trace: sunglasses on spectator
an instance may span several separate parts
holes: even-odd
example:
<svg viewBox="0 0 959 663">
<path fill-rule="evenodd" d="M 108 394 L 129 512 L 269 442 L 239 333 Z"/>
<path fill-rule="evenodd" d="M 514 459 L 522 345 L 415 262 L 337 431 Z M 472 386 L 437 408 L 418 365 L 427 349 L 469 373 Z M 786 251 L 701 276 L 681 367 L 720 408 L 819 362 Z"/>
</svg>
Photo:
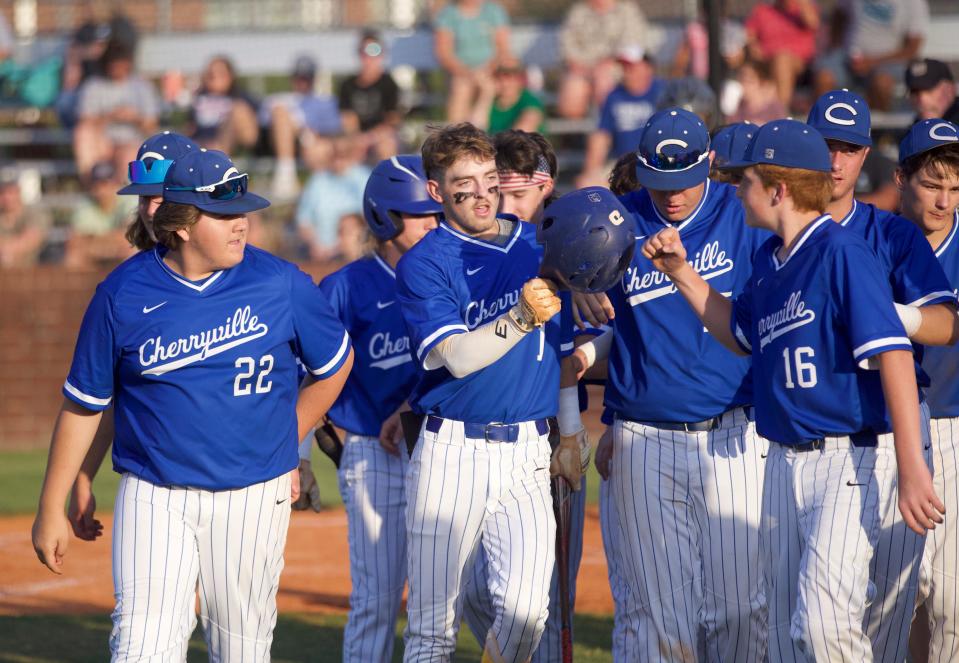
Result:
<svg viewBox="0 0 959 663">
<path fill-rule="evenodd" d="M 131 183 L 136 184 L 159 184 L 163 182 L 166 174 L 174 160 L 153 159 L 149 161 L 136 160 L 129 162 L 128 169 L 128 176 Z"/>
<path fill-rule="evenodd" d="M 244 173 L 214 184 L 195 187 L 165 187 L 170 191 L 192 191 L 196 192 L 207 193 L 212 200 L 231 200 L 235 198 L 241 197 L 247 192 L 248 186 L 248 174 Z"/>
<path fill-rule="evenodd" d="M 708 147 L 702 154 L 688 153 L 672 156 L 668 156 L 660 152 L 646 157 L 640 153 L 637 153 L 637 158 L 642 164 L 651 169 L 663 172 L 675 172 L 687 170 L 695 166 L 708 158 L 709 152 Z"/>
<path fill-rule="evenodd" d="M 362 47 L 361 52 L 363 54 L 370 57 L 377 57 L 383 54 L 383 49 L 380 43 L 373 41 L 368 42 Z"/>
</svg>

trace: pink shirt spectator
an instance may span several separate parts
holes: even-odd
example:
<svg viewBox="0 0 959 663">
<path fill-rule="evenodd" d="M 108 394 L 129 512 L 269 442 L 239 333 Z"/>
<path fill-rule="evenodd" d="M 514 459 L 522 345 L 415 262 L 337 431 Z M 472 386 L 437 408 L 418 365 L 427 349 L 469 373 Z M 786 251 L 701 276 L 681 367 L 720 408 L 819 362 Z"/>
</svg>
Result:
<svg viewBox="0 0 959 663">
<path fill-rule="evenodd" d="M 755 6 L 747 19 L 745 24 L 747 32 L 754 35 L 764 58 L 769 58 L 782 51 L 790 52 L 807 63 L 814 57 L 816 50 L 816 30 L 807 26 L 800 13 L 791 0 L 785 0 L 772 4 L 761 3 Z"/>
</svg>

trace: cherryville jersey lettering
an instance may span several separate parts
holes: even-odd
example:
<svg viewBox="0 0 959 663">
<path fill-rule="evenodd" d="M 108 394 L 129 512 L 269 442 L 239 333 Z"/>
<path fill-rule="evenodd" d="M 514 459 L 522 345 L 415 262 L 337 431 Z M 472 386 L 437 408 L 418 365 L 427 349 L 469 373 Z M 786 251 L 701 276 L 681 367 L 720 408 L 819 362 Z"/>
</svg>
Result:
<svg viewBox="0 0 959 663">
<path fill-rule="evenodd" d="M 620 284 L 607 293 L 615 309 L 615 334 L 609 358 L 609 376 L 605 399 L 606 407 L 622 418 L 637 421 L 700 421 L 752 402 L 748 360 L 729 353 L 706 330 L 668 278 L 637 250 Z M 745 226 L 743 209 L 733 186 L 707 181 L 700 207 L 677 227 L 693 268 L 716 289 L 728 297 L 741 290 L 749 278 L 754 253 L 768 234 Z M 636 217 L 638 243 L 671 224 L 659 214 L 646 190 L 630 193 L 621 200 Z"/>
<path fill-rule="evenodd" d="M 331 420 L 339 427 L 357 435 L 378 437 L 383 422 L 407 399 L 418 371 L 412 359 L 406 327 L 397 299 L 395 272 L 382 258 L 375 254 L 371 257 L 358 260 L 327 276 L 320 284 L 320 289 L 339 318 L 351 333 L 355 356 L 354 367 L 340 395 L 328 413 Z"/>
<path fill-rule="evenodd" d="M 894 308 L 890 288 L 875 254 L 861 238 L 837 225 L 826 214 L 809 225 L 782 263 L 775 254 L 782 244 L 781 238 L 772 238 L 762 246 L 755 259 L 752 278 L 743 293 L 734 300 L 733 331 L 743 350 L 752 353 L 754 380 L 765 388 L 756 390 L 754 397 L 758 433 L 767 438 L 785 445 L 799 444 L 828 435 L 847 435 L 866 430 L 881 434 L 890 430 L 878 371 L 861 368 L 861 362 L 876 354 L 891 350 L 913 350 Z"/>
<path fill-rule="evenodd" d="M 219 490 L 242 487 L 271 479 L 297 466 L 297 430 L 295 406 L 298 390 L 298 358 L 318 380 L 336 373 L 349 354 L 350 339 L 310 277 L 289 263 L 248 245 L 242 263 L 214 273 L 201 282 L 188 281 L 163 264 L 163 248 L 140 253 L 121 264 L 98 287 L 83 319 L 70 372 L 63 389 L 65 396 L 87 409 L 101 410 L 114 403 L 115 430 L 113 461 L 116 472 L 129 472 L 158 485 L 174 485 Z M 182 411 L 206 411 L 206 418 L 184 418 Z"/>
<path fill-rule="evenodd" d="M 403 256 L 397 268 L 397 295 L 409 332 L 413 356 L 421 365 L 432 348 L 448 336 L 472 330 L 497 318 L 517 303 L 524 283 L 538 274 L 541 251 L 535 240 L 535 225 L 518 222 L 508 243 L 501 246 L 459 233 L 444 221 Z M 461 421 L 479 423 L 516 423 L 555 415 L 558 407 L 560 325 L 558 314 L 542 327 L 530 333 L 495 363 L 462 378 L 454 378 L 445 367 L 421 372 L 410 398 L 410 406 L 416 411 Z"/>
</svg>

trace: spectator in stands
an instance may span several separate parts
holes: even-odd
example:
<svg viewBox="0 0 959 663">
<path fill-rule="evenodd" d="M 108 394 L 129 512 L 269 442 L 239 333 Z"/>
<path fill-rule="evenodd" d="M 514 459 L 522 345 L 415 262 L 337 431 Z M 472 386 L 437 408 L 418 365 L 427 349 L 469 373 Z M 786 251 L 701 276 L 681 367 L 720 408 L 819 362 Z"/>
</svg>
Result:
<svg viewBox="0 0 959 663">
<path fill-rule="evenodd" d="M 366 31 L 361 36 L 359 46 L 360 69 L 358 73 L 345 79 L 339 88 L 339 106 L 344 131 L 360 138 L 371 148 L 377 161 L 387 158 L 397 153 L 397 129 L 401 121 L 399 88 L 393 78 L 385 69 L 385 53 L 383 44 L 376 32 Z"/>
<path fill-rule="evenodd" d="M 371 169 L 362 163 L 358 144 L 346 135 L 330 139 L 317 137 L 312 151 L 317 167 L 306 184 L 295 215 L 299 235 L 311 260 L 322 261 L 334 257 L 337 252 L 340 219 L 347 214 L 362 212 L 362 197 Z M 321 151 L 326 153 L 319 157 Z"/>
<path fill-rule="evenodd" d="M 15 44 L 14 37 L 6 18 L 1 12 L 0 15 L 0 64 L 12 57 Z"/>
<path fill-rule="evenodd" d="M 842 42 L 814 63 L 816 95 L 820 95 L 837 88 L 866 87 L 869 106 L 874 110 L 891 111 L 895 86 L 903 77 L 907 63 L 917 56 L 929 27 L 929 8 L 926 0 L 844 0 L 836 5 L 830 24 L 846 26 Z"/>
<path fill-rule="evenodd" d="M 944 62 L 927 58 L 912 62 L 906 70 L 905 79 L 911 103 L 917 114 L 915 121 L 926 119 L 939 118 L 955 123 L 959 123 L 959 99 L 957 99 L 957 87 L 949 66 Z"/>
<path fill-rule="evenodd" d="M 133 51 L 122 42 L 111 42 L 102 54 L 100 64 L 103 75 L 92 76 L 80 89 L 78 107 L 79 122 L 75 128 L 73 139 L 75 160 L 79 174 L 85 177 L 95 163 L 106 160 L 124 166 L 135 158 L 136 152 L 144 137 L 154 132 L 158 126 L 159 104 L 158 96 L 150 83 L 134 73 Z"/>
<path fill-rule="evenodd" d="M 335 258 L 344 262 L 351 262 L 370 254 L 373 248 L 369 228 L 363 216 L 357 213 L 350 213 L 342 216 L 339 220 L 337 228 L 337 244 L 335 254 Z"/>
<path fill-rule="evenodd" d="M 709 71 L 708 32 L 704 16 L 707 10 L 707 0 L 701 0 L 699 8 L 699 16 L 694 20 L 687 23 L 683 31 L 682 38 L 675 53 L 670 74 L 672 78 L 693 77 L 702 80 L 708 79 Z M 718 3 L 722 11 L 722 38 L 720 46 L 720 52 L 727 70 L 732 71 L 737 69 L 745 58 L 746 32 L 742 23 L 727 16 L 726 11 L 727 3 Z"/>
<path fill-rule="evenodd" d="M 475 125 L 493 134 L 510 129 L 518 129 L 529 132 L 545 132 L 545 108 L 542 102 L 526 85 L 526 72 L 521 62 L 513 57 L 499 61 L 494 71 L 494 87 L 489 91 L 484 91 L 477 102 L 471 122 Z"/>
<path fill-rule="evenodd" d="M 435 20 L 435 54 L 440 65 L 449 75 L 449 87 L 447 101 L 447 122 L 455 123 L 467 120 L 482 89 L 492 87 L 491 75 L 493 63 L 509 55 L 509 19 L 507 13 L 500 4 L 486 0 L 454 0 L 441 9 Z"/>
<path fill-rule="evenodd" d="M 89 197 L 74 210 L 70 220 L 71 234 L 66 246 L 65 265 L 72 267 L 90 267 L 123 260 L 136 251 L 125 239 L 125 230 L 136 209 L 136 198 L 116 195 L 118 184 L 117 171 L 112 161 L 102 161 L 95 164 L 83 181 Z"/>
<path fill-rule="evenodd" d="M 647 49 L 651 47 L 649 29 L 644 15 L 636 2 L 620 0 L 583 0 L 573 4 L 568 12 L 560 32 L 560 43 L 565 70 L 557 101 L 559 115 L 568 118 L 585 118 L 592 106 L 599 107 L 615 86 L 620 72 L 615 55 L 627 46 L 638 45 Z"/>
<path fill-rule="evenodd" d="M 49 215 L 38 209 L 24 204 L 16 169 L 12 166 L 0 168 L 0 267 L 20 267 L 32 265 L 36 262 L 47 237 L 51 222 Z"/>
<path fill-rule="evenodd" d="M 617 159 L 622 155 L 637 148 L 642 130 L 647 120 L 655 111 L 665 84 L 655 76 L 654 64 L 641 45 L 632 45 L 622 49 L 616 56 L 622 67 L 622 82 L 612 90 L 602 106 L 598 128 L 588 136 L 583 168 L 577 182 L 579 187 L 593 185 L 605 186 L 609 169 L 608 160 Z"/>
<path fill-rule="evenodd" d="M 302 54 L 296 59 L 291 76 L 292 91 L 268 96 L 263 102 L 260 112 L 260 124 L 269 128 L 277 161 L 272 184 L 273 198 L 280 200 L 289 200 L 295 198 L 299 190 L 296 166 L 297 141 L 309 140 L 314 136 L 330 136 L 339 134 L 343 130 L 337 100 L 329 95 L 315 93 L 314 87 L 317 67 L 315 59 Z"/>
<path fill-rule="evenodd" d="M 767 63 L 773 75 L 780 100 L 785 107 L 790 106 L 797 79 L 808 67 L 816 52 L 816 38 L 820 23 L 819 8 L 814 0 L 775 0 L 755 5 L 745 22 L 749 54 L 752 59 Z"/>
<path fill-rule="evenodd" d="M 208 62 L 202 74 L 201 85 L 193 99 L 189 114 L 189 135 L 201 146 L 232 154 L 237 147 L 250 148 L 256 144 L 259 131 L 256 111 L 257 101 L 241 89 L 238 83 L 234 66 L 230 59 L 222 55 L 216 55 Z"/>
<path fill-rule="evenodd" d="M 729 123 L 750 122 L 757 125 L 761 125 L 773 120 L 786 117 L 788 112 L 786 107 L 779 97 L 776 80 L 773 75 L 768 62 L 748 60 L 740 67 L 737 78 L 741 87 L 742 95 L 737 110 L 728 119 Z"/>
</svg>

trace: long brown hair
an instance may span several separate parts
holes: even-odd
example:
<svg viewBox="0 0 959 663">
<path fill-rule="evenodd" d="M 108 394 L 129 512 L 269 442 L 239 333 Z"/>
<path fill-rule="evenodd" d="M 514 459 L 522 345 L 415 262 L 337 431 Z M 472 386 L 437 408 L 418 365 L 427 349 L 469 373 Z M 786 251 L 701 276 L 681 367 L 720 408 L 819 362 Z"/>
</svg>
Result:
<svg viewBox="0 0 959 663">
<path fill-rule="evenodd" d="M 191 227 L 198 221 L 201 215 L 201 210 L 193 205 L 165 201 L 157 208 L 153 219 L 154 233 L 157 238 L 157 242 L 172 250 L 178 250 L 183 240 L 176 234 L 178 230 Z"/>
</svg>

